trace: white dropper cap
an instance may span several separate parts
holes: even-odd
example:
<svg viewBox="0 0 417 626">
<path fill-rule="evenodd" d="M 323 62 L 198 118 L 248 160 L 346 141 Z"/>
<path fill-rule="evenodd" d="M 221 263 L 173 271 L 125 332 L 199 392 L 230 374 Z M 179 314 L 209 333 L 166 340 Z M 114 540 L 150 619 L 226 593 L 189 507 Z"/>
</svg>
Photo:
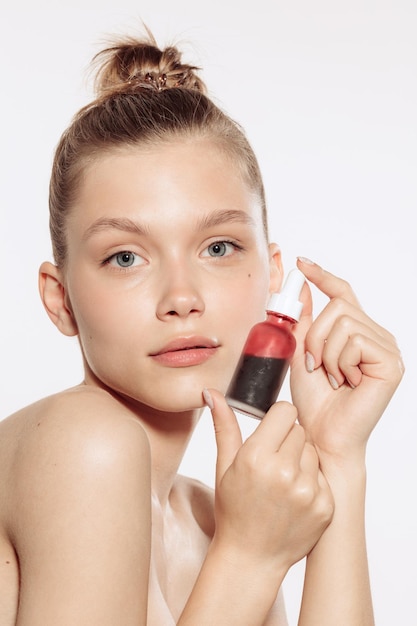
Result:
<svg viewBox="0 0 417 626">
<path fill-rule="evenodd" d="M 295 268 L 289 272 L 281 292 L 272 294 L 268 303 L 267 310 L 276 312 L 298 321 L 301 315 L 303 304 L 299 299 L 300 294 L 305 281 L 305 277 L 301 271 Z"/>
</svg>

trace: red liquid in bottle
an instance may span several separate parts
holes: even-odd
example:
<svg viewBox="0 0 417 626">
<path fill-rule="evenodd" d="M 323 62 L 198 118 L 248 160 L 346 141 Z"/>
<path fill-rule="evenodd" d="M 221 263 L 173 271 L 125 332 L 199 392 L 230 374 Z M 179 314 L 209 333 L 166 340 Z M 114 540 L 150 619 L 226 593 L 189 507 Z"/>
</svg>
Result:
<svg viewBox="0 0 417 626">
<path fill-rule="evenodd" d="M 289 362 L 295 350 L 295 338 L 291 331 L 296 320 L 268 311 L 267 321 L 255 325 L 250 332 L 235 372 L 226 394 L 227 403 L 237 410 L 253 417 L 262 418 L 276 401 L 289 366 Z"/>
<path fill-rule="evenodd" d="M 267 320 L 254 326 L 250 332 L 237 367 L 226 394 L 227 403 L 237 410 L 248 415 L 261 419 L 269 409 L 276 401 L 287 372 L 290 360 L 296 347 L 296 342 L 292 330 L 295 320 L 275 312 L 267 311 Z"/>
<path fill-rule="evenodd" d="M 226 394 L 226 400 L 230 406 L 243 413 L 261 419 L 276 401 L 296 347 L 296 341 L 292 331 L 294 326 L 300 317 L 303 305 L 299 298 L 305 279 L 304 275 L 295 267 L 289 274 L 281 292 L 277 294 L 272 294 L 267 309 L 267 319 L 255 325 L 251 330 L 247 339 L 240 359 Z"/>
</svg>

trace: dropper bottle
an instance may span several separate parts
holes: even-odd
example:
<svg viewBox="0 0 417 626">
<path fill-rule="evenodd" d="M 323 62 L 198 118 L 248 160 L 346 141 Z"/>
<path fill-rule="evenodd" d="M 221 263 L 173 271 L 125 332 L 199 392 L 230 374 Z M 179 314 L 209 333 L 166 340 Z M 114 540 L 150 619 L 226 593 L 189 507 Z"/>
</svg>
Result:
<svg viewBox="0 0 417 626">
<path fill-rule="evenodd" d="M 226 394 L 226 399 L 229 405 L 240 412 L 259 419 L 263 418 L 265 414 L 276 400 L 286 375 L 290 360 L 294 353 L 296 346 L 296 341 L 293 332 L 294 326 L 299 320 L 303 304 L 298 300 L 306 277 L 296 268 L 290 271 L 281 292 L 273 294 L 268 302 L 266 320 L 255 325 L 251 330 L 244 346 L 242 354 Z"/>
</svg>

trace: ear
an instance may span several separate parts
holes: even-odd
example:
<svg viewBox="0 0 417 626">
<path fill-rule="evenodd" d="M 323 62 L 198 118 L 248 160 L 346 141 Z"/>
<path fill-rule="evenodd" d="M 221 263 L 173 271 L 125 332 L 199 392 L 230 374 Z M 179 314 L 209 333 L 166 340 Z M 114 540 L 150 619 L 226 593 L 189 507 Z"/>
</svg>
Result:
<svg viewBox="0 0 417 626">
<path fill-rule="evenodd" d="M 41 266 L 39 272 L 39 289 L 41 298 L 44 306 L 49 317 L 59 330 L 66 336 L 73 336 L 78 334 L 77 326 L 70 307 L 63 280 L 61 271 L 53 264 L 49 262 L 44 262 Z"/>
<path fill-rule="evenodd" d="M 276 243 L 271 243 L 268 248 L 269 248 L 270 276 L 270 283 L 269 290 L 270 294 L 274 292 L 279 292 L 283 281 L 283 270 L 281 252 L 279 247 Z"/>
</svg>

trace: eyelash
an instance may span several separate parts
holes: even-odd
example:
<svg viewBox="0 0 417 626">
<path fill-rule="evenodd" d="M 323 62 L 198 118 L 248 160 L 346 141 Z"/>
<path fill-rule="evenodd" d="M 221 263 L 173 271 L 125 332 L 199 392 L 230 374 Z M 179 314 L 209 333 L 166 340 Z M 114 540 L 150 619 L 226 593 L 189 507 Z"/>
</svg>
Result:
<svg viewBox="0 0 417 626">
<path fill-rule="evenodd" d="M 236 251 L 241 251 L 245 249 L 234 240 L 224 239 L 220 239 L 214 241 L 205 247 L 204 251 L 205 251 L 214 246 L 223 244 L 232 246 Z M 122 250 L 111 255 L 103 260 L 102 265 L 110 265 L 112 260 L 117 258 L 119 256 L 126 254 L 135 255 L 133 256 L 137 257 L 141 256 L 130 250 Z M 136 266 L 133 261 L 133 265 L 124 266 L 118 265 L 115 269 L 122 271 L 128 271 L 132 267 Z M 231 255 L 225 253 L 224 255 L 220 255 L 216 257 L 216 255 L 206 255 L 208 256 L 212 256 L 212 258 L 218 258 L 227 257 Z"/>
<path fill-rule="evenodd" d="M 220 239 L 214 241 L 207 246 L 206 245 L 205 251 L 214 246 L 223 244 L 232 246 L 236 251 L 242 251 L 243 247 L 235 241 L 234 240 L 224 239 Z M 217 258 L 221 258 L 224 256 L 229 256 L 231 255 L 223 254 L 225 255 L 221 255 Z M 212 258 L 216 258 L 214 254 Z"/>
<path fill-rule="evenodd" d="M 123 255 L 132 255 L 135 257 L 132 265 L 124 266 L 119 265 L 114 267 L 115 270 L 123 271 L 127 271 L 136 266 L 135 264 L 135 259 L 140 258 L 140 255 L 130 250 L 122 250 L 115 253 L 106 258 L 102 263 L 102 265 L 111 265 L 111 261 L 116 258 Z"/>
</svg>

